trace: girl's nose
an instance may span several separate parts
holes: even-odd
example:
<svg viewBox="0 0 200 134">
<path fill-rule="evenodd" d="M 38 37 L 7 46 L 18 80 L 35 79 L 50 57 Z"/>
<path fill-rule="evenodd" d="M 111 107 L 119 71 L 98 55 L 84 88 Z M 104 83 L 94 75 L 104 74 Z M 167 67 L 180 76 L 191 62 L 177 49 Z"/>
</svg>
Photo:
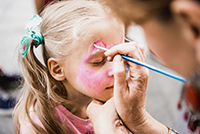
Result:
<svg viewBox="0 0 200 134">
<path fill-rule="evenodd" d="M 110 69 L 108 73 L 108 76 L 111 77 L 113 76 L 113 69 Z"/>
<path fill-rule="evenodd" d="M 110 64 L 109 65 L 108 76 L 111 77 L 114 75 L 113 72 L 113 62 L 109 62 Z"/>
</svg>

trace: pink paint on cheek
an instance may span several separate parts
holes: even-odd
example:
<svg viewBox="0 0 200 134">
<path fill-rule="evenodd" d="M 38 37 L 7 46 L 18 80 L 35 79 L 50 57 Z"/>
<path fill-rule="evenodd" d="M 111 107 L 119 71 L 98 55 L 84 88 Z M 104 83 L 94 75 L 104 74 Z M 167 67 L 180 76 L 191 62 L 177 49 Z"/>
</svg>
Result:
<svg viewBox="0 0 200 134">
<path fill-rule="evenodd" d="M 91 57 L 90 54 L 86 54 L 86 55 L 83 59 L 80 64 L 77 73 L 78 71 L 77 76 L 77 80 L 78 82 L 82 82 L 84 86 L 83 88 L 88 92 L 93 91 L 91 92 L 95 91 L 96 94 L 100 94 L 108 85 L 105 84 L 113 80 L 113 78 L 111 77 L 107 77 L 108 71 L 108 70 L 104 72 L 98 72 L 94 70 L 87 68 L 86 67 L 86 61 Z"/>
</svg>

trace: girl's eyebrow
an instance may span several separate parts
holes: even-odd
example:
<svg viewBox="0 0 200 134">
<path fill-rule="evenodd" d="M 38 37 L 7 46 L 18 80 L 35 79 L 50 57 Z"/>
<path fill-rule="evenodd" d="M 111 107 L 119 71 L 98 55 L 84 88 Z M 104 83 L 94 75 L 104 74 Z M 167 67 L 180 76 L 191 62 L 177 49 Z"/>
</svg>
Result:
<svg viewBox="0 0 200 134">
<path fill-rule="evenodd" d="M 86 58 L 88 59 L 85 61 L 95 60 L 93 59 L 98 59 L 100 57 L 104 57 L 105 56 L 103 51 L 98 51 L 100 52 L 90 53 L 89 52 L 90 57 L 89 55 L 90 58 Z"/>
<path fill-rule="evenodd" d="M 99 56 L 102 55 L 103 57 L 104 53 L 101 49 L 100 51 L 96 51 L 95 53 L 91 53 L 91 57 Z"/>
</svg>

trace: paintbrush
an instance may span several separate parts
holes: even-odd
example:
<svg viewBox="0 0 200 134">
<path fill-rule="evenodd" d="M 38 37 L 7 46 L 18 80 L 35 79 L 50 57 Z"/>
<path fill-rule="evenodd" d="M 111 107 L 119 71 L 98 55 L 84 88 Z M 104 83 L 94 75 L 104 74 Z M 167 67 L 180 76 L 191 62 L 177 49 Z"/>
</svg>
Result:
<svg viewBox="0 0 200 134">
<path fill-rule="evenodd" d="M 180 81 L 185 82 L 185 79 L 181 77 L 174 74 L 170 73 L 158 68 L 146 63 L 133 58 L 128 56 L 122 55 L 121 55 L 123 59 L 127 60 L 128 61 L 132 62 L 145 67 L 156 72 L 160 73 L 175 79 Z M 94 46 L 99 49 L 106 51 L 110 50 L 104 47 L 99 46 L 95 43 L 94 42 Z"/>
</svg>

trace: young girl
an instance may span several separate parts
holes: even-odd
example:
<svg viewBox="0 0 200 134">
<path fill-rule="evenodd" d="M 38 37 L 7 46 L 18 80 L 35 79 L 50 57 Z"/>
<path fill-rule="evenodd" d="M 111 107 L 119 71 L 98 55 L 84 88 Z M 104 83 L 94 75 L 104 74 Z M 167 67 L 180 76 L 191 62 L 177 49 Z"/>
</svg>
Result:
<svg viewBox="0 0 200 134">
<path fill-rule="evenodd" d="M 124 28 L 121 22 L 108 15 L 109 9 L 94 1 L 76 1 L 60 1 L 51 5 L 47 6 L 42 14 L 42 20 L 37 16 L 30 20 L 26 30 L 30 35 L 23 38 L 20 45 L 21 57 L 20 57 L 23 69 L 24 80 L 23 91 L 23 95 L 17 105 L 14 117 L 15 131 L 18 134 L 25 134 L 35 133 L 42 134 L 49 133 L 53 134 L 72 133 L 94 133 L 92 125 L 86 114 L 86 108 L 87 106 L 93 98 L 104 102 L 113 96 L 113 85 L 114 79 L 112 69 L 112 62 L 107 61 L 103 51 L 97 50 L 93 45 L 94 43 L 103 45 L 108 49 L 117 44 L 121 44 L 124 32 Z M 34 53 L 34 47 L 36 47 L 41 44 L 42 49 L 44 64 L 38 60 Z M 40 33 L 32 30 L 41 22 Z"/>
</svg>

